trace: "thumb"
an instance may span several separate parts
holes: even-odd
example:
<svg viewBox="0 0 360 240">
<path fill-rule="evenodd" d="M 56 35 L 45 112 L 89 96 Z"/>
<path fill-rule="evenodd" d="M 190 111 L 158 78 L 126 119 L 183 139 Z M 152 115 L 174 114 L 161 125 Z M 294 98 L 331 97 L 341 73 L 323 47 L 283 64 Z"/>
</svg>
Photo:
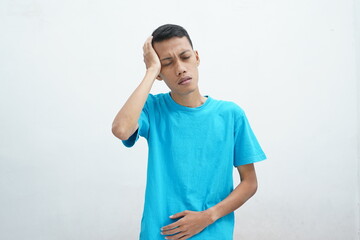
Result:
<svg viewBox="0 0 360 240">
<path fill-rule="evenodd" d="M 170 216 L 170 218 L 178 218 L 186 215 L 187 211 L 186 209 L 185 211 L 178 213 L 175 214 Z"/>
</svg>

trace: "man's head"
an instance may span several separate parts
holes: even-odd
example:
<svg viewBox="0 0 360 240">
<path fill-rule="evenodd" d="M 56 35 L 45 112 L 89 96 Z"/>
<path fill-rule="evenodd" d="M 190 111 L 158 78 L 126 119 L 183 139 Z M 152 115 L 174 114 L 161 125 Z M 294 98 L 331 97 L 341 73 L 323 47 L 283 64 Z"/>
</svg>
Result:
<svg viewBox="0 0 360 240">
<path fill-rule="evenodd" d="M 152 34 L 153 38 L 152 40 L 152 44 L 153 46 L 155 42 L 159 42 L 175 37 L 181 37 L 179 38 L 185 37 L 187 38 L 190 44 L 192 49 L 193 49 L 192 41 L 191 41 L 190 37 L 187 32 L 184 28 L 178 25 L 170 24 L 166 24 L 159 27 L 155 30 L 154 30 Z"/>
<path fill-rule="evenodd" d="M 172 93 L 180 95 L 186 95 L 197 90 L 198 92 L 198 68 L 200 61 L 198 52 L 193 50 L 193 46 L 190 38 L 186 30 L 180 26 L 172 24 L 166 24 L 157 28 L 152 34 L 153 37 L 152 42 L 153 47 L 159 58 L 161 63 L 161 70 L 157 80 L 164 80 L 167 85 L 171 90 Z M 185 77 L 189 77 L 192 79 L 186 83 L 188 84 L 180 84 L 180 81 Z"/>
</svg>

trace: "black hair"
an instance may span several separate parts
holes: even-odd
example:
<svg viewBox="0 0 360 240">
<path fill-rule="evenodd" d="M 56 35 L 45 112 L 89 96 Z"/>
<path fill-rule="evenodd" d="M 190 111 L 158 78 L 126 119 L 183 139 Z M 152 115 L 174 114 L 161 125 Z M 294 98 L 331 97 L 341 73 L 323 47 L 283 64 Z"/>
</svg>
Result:
<svg viewBox="0 0 360 240">
<path fill-rule="evenodd" d="M 188 33 L 184 28 L 178 25 L 172 24 L 167 24 L 163 25 L 154 30 L 152 34 L 153 38 L 152 40 L 152 44 L 153 46 L 154 42 L 161 42 L 161 41 L 169 39 L 173 37 L 180 37 L 180 38 L 185 36 L 188 40 L 192 48 L 193 48 L 193 45 Z"/>
</svg>

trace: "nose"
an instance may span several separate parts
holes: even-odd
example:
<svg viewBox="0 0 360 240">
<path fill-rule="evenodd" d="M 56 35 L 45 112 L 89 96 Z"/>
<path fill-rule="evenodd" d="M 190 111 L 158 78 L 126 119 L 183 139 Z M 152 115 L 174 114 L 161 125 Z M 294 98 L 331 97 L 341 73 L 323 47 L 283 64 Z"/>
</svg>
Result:
<svg viewBox="0 0 360 240">
<path fill-rule="evenodd" d="M 176 75 L 179 76 L 184 73 L 186 73 L 186 69 L 184 65 L 178 61 L 178 63 L 176 65 Z"/>
</svg>

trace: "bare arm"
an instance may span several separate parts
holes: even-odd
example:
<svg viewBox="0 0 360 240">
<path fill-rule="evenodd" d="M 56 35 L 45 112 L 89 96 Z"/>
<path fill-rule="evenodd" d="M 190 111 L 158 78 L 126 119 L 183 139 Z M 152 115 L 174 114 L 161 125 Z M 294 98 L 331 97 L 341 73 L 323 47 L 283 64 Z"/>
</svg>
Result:
<svg viewBox="0 0 360 240">
<path fill-rule="evenodd" d="M 170 239 L 177 239 L 185 234 L 186 235 L 185 239 L 199 233 L 201 231 L 206 227 L 216 221 L 220 218 L 234 211 L 245 203 L 250 198 L 254 195 L 257 189 L 257 180 L 254 165 L 252 164 L 245 164 L 247 165 L 238 166 L 237 168 L 240 174 L 241 182 L 226 198 L 217 204 L 203 211 L 191 211 L 187 210 L 175 214 L 169 217 L 173 219 L 182 218 L 175 222 L 161 228 L 162 234 L 165 235 L 177 234 L 167 238 Z"/>
<path fill-rule="evenodd" d="M 242 165 L 237 167 L 241 180 L 240 184 L 228 195 L 225 199 L 214 206 L 206 210 L 210 213 L 211 217 L 214 221 L 234 211 L 244 204 L 244 203 L 256 193 L 257 189 L 257 179 L 254 164 L 248 164 Z"/>
<path fill-rule="evenodd" d="M 159 58 L 156 53 L 151 44 L 152 36 L 150 36 L 146 41 L 143 48 L 144 54 L 144 61 L 146 65 L 147 70 L 145 75 L 142 81 L 139 85 L 130 96 L 117 114 L 112 124 L 112 133 L 117 137 L 122 140 L 126 140 L 137 130 L 138 126 L 138 121 L 143 107 L 147 99 L 149 93 L 156 78 L 160 72 L 161 67 Z"/>
</svg>

